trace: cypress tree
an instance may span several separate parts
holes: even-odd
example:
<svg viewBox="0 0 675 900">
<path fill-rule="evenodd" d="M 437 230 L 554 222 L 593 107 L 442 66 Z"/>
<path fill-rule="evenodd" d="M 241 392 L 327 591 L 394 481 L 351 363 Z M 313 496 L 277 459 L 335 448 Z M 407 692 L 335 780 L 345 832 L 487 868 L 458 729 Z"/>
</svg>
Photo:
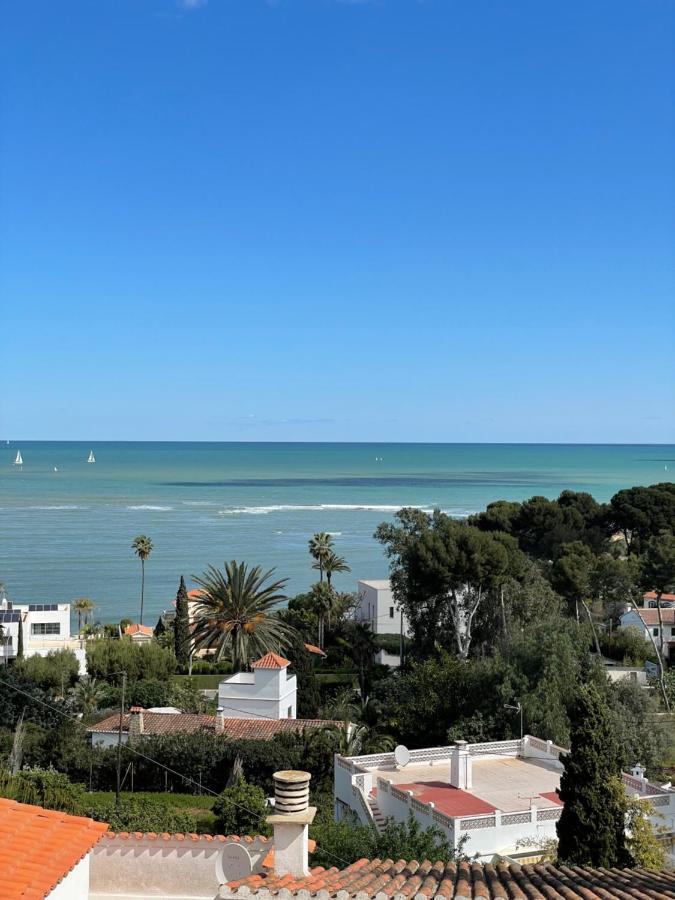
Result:
<svg viewBox="0 0 675 900">
<path fill-rule="evenodd" d="M 24 656 L 24 646 L 23 627 L 23 623 L 21 618 L 19 618 L 18 628 L 17 649 L 17 659 L 22 659 Z"/>
<path fill-rule="evenodd" d="M 565 806 L 556 827 L 559 839 L 558 858 L 565 863 L 582 866 L 606 867 L 625 866 L 630 861 L 625 846 L 626 795 L 622 784 L 619 748 L 607 709 L 594 685 L 590 684 L 581 687 L 571 709 L 571 752 L 561 757 L 564 768 L 558 793 Z"/>
<path fill-rule="evenodd" d="M 176 613 L 174 630 L 175 652 L 176 658 L 179 664 L 187 665 L 189 661 L 189 620 L 188 597 L 185 581 L 183 576 L 181 576 L 180 583 L 177 594 L 176 601 Z"/>
</svg>

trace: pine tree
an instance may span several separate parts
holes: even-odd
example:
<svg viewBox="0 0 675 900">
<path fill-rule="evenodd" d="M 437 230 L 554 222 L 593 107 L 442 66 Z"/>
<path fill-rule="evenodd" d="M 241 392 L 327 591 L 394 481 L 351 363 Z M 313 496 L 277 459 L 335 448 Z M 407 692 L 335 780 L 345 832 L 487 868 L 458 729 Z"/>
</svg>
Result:
<svg viewBox="0 0 675 900">
<path fill-rule="evenodd" d="M 564 766 L 558 793 L 565 806 L 556 827 L 559 839 L 558 858 L 563 862 L 574 865 L 611 867 L 628 865 L 629 860 L 625 844 L 626 796 L 622 783 L 619 749 L 608 712 L 595 686 L 589 684 L 581 688 L 571 710 L 571 752 L 561 758 Z"/>
<path fill-rule="evenodd" d="M 189 611 L 187 591 L 183 575 L 181 576 L 180 583 L 177 594 L 176 601 L 176 614 L 174 628 L 175 654 L 179 664 L 186 665 L 189 661 L 190 650 L 189 645 Z"/>
<path fill-rule="evenodd" d="M 21 618 L 19 618 L 18 628 L 17 649 L 17 659 L 22 659 L 24 656 L 24 646 L 23 627 L 23 623 Z"/>
</svg>

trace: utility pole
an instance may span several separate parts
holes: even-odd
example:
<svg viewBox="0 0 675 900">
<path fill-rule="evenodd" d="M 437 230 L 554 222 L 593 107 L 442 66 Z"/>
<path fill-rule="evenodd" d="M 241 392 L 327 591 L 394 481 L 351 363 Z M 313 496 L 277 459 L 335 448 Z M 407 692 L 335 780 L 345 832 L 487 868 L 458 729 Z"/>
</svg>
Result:
<svg viewBox="0 0 675 900">
<path fill-rule="evenodd" d="M 119 816 L 121 809 L 121 761 L 122 739 L 122 729 L 124 710 L 126 682 L 126 672 L 122 672 L 122 683 L 121 698 L 119 716 L 117 755 L 116 786 L 116 811 Z"/>
<path fill-rule="evenodd" d="M 404 649 L 404 640 L 403 617 L 403 610 L 401 606 L 400 613 L 400 649 L 399 653 L 400 657 L 400 667 L 404 666 L 403 665 Z"/>
</svg>

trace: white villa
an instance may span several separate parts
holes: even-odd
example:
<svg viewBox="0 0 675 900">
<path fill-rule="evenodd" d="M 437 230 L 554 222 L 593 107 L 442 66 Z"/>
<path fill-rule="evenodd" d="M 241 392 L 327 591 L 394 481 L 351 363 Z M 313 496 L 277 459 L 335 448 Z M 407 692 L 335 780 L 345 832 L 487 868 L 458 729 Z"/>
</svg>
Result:
<svg viewBox="0 0 675 900">
<path fill-rule="evenodd" d="M 650 633 L 658 648 L 661 644 L 661 625 L 659 619 L 659 610 L 654 608 L 631 608 L 620 617 L 621 628 L 634 627 L 644 635 L 645 640 L 651 642 Z M 675 644 L 675 607 L 661 608 L 661 620 L 663 627 L 663 649 L 662 654 L 666 659 L 670 659 L 671 649 Z"/>
<path fill-rule="evenodd" d="M 386 580 L 359 580 L 357 584 L 357 606 L 354 613 L 354 618 L 369 625 L 374 634 L 392 634 L 399 635 L 402 627 L 405 636 L 408 632 L 408 623 L 397 606 L 392 594 L 391 581 Z"/>
<path fill-rule="evenodd" d="M 550 742 L 527 735 L 521 740 L 474 744 L 458 741 L 452 746 L 413 750 L 402 756 L 410 760 L 405 766 L 397 765 L 394 752 L 357 757 L 336 756 L 334 775 L 335 816 L 338 820 L 354 814 L 361 823 L 381 828 L 387 818 L 405 822 L 411 812 L 424 829 L 432 825 L 440 828 L 455 847 L 466 836 L 463 852 L 487 861 L 498 855 L 516 860 L 535 856 L 542 840 L 556 837 L 555 825 L 563 809 L 557 793 L 562 767 L 559 757 L 565 751 Z M 664 834 L 671 863 L 675 861 L 672 842 L 675 831 L 675 789 L 649 784 L 641 767 L 636 766 L 632 775 L 622 776 L 628 793 L 649 801 L 659 816 L 653 824 L 666 829 Z"/>
<path fill-rule="evenodd" d="M 220 682 L 218 692 L 218 705 L 224 712 L 226 717 L 249 719 L 295 719 L 297 710 L 297 680 L 295 676 L 289 676 L 287 671 L 290 661 L 274 653 L 269 653 L 252 663 L 253 672 L 239 672 Z"/>
<path fill-rule="evenodd" d="M 80 641 L 71 636 L 71 604 L 44 603 L 17 604 L 7 599 L 4 593 L 0 597 L 0 623 L 3 633 L 0 643 L 1 663 L 17 657 L 20 622 L 23 634 L 23 652 L 26 657 L 37 655 L 46 656 L 52 651 L 66 649 L 72 651 L 78 659 L 81 674 L 86 673 L 86 656 Z"/>
</svg>

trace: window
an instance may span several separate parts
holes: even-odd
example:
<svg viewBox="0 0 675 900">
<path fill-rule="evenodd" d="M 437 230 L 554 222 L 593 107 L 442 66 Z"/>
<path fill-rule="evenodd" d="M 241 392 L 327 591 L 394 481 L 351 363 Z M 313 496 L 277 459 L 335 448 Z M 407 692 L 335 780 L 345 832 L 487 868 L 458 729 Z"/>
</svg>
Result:
<svg viewBox="0 0 675 900">
<path fill-rule="evenodd" d="M 31 623 L 31 635 L 60 635 L 60 623 L 56 622 L 52 622 L 48 623 Z"/>
<path fill-rule="evenodd" d="M 675 637 L 675 627 L 671 626 L 671 637 Z"/>
<path fill-rule="evenodd" d="M 652 631 L 653 636 L 658 637 L 659 633 L 659 629 L 658 627 L 654 627 Z"/>
<path fill-rule="evenodd" d="M 389 610 L 389 615 L 390 619 L 393 619 L 394 617 L 394 607 L 390 607 Z"/>
<path fill-rule="evenodd" d="M 289 706 L 288 708 L 288 712 L 287 716 L 288 718 L 292 718 L 292 706 Z"/>
</svg>

